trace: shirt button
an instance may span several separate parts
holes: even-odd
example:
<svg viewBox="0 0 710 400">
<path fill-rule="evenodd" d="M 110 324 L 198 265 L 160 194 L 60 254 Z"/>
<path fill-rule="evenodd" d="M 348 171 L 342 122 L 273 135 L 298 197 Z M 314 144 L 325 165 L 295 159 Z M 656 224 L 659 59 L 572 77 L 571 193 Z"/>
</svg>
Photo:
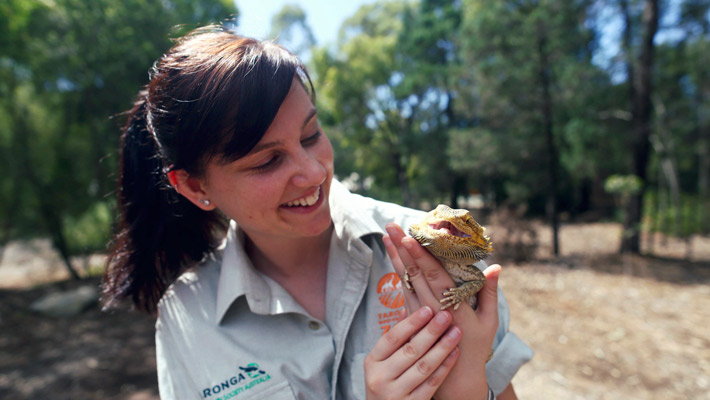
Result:
<svg viewBox="0 0 710 400">
<path fill-rule="evenodd" d="M 320 328 L 320 324 L 318 322 L 314 321 L 310 321 L 309 324 L 309 328 L 314 331 L 319 329 Z"/>
</svg>

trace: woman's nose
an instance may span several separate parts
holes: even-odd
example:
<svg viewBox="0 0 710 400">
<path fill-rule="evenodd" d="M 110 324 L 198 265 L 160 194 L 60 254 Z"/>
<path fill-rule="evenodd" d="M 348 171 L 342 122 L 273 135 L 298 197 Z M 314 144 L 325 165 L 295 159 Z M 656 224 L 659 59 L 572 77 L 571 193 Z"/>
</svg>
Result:
<svg viewBox="0 0 710 400">
<path fill-rule="evenodd" d="M 302 151 L 299 155 L 295 173 L 292 179 L 293 184 L 300 187 L 307 187 L 318 186 L 324 182 L 327 174 L 325 166 L 312 154 L 306 151 Z"/>
</svg>

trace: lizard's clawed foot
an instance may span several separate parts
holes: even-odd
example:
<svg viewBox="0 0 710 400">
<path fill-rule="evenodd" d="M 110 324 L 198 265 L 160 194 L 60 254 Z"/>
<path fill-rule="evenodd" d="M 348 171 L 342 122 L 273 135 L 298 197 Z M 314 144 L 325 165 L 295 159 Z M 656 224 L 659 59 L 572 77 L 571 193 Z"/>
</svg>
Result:
<svg viewBox="0 0 710 400">
<path fill-rule="evenodd" d="M 443 293 L 445 297 L 440 300 L 441 305 L 441 311 L 449 307 L 453 306 L 456 311 L 461 303 L 467 299 L 467 294 L 462 290 L 460 288 L 454 287 Z"/>
</svg>

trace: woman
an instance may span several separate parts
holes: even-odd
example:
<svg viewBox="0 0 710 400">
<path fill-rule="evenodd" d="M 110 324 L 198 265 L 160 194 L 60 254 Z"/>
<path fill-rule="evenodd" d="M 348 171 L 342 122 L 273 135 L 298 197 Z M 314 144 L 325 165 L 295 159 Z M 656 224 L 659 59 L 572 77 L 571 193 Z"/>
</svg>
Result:
<svg viewBox="0 0 710 400">
<path fill-rule="evenodd" d="M 318 123 L 311 81 L 299 59 L 275 44 L 239 37 L 220 26 L 201 28 L 182 39 L 153 66 L 149 83 L 132 109 L 123 134 L 120 179 L 121 225 L 105 277 L 104 296 L 109 306 L 127 297 L 141 310 L 157 314 L 156 339 L 160 393 L 164 399 L 291 398 L 486 398 L 492 388 L 502 398 L 515 398 L 509 379 L 532 354 L 508 329 L 507 306 L 496 290 L 499 267 L 490 267 L 478 310 L 465 306 L 454 312 L 437 310 L 439 294 L 452 283 L 440 264 L 400 229 L 421 218 L 423 213 L 351 194 L 333 178 L 333 151 Z M 407 268 L 416 292 L 402 291 L 399 278 Z M 491 346 L 495 348 L 494 358 L 485 365 Z"/>
</svg>

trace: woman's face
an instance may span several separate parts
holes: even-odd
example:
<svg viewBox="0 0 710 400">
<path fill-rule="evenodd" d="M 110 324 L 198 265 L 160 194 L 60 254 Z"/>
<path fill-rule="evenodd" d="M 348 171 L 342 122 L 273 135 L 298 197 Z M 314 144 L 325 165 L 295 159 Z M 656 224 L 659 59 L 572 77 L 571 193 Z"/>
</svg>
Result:
<svg viewBox="0 0 710 400">
<path fill-rule="evenodd" d="M 275 237 L 306 237 L 319 235 L 330 227 L 331 221 L 328 198 L 333 172 L 333 152 L 329 140 L 322 132 L 316 117 L 316 110 L 302 85 L 295 78 L 290 89 L 275 118 L 263 137 L 249 154 L 229 164 L 221 164 L 213 161 L 208 164 L 203 181 L 203 188 L 209 200 L 226 215 L 237 222 L 242 229 L 253 239 L 258 236 Z"/>
</svg>

